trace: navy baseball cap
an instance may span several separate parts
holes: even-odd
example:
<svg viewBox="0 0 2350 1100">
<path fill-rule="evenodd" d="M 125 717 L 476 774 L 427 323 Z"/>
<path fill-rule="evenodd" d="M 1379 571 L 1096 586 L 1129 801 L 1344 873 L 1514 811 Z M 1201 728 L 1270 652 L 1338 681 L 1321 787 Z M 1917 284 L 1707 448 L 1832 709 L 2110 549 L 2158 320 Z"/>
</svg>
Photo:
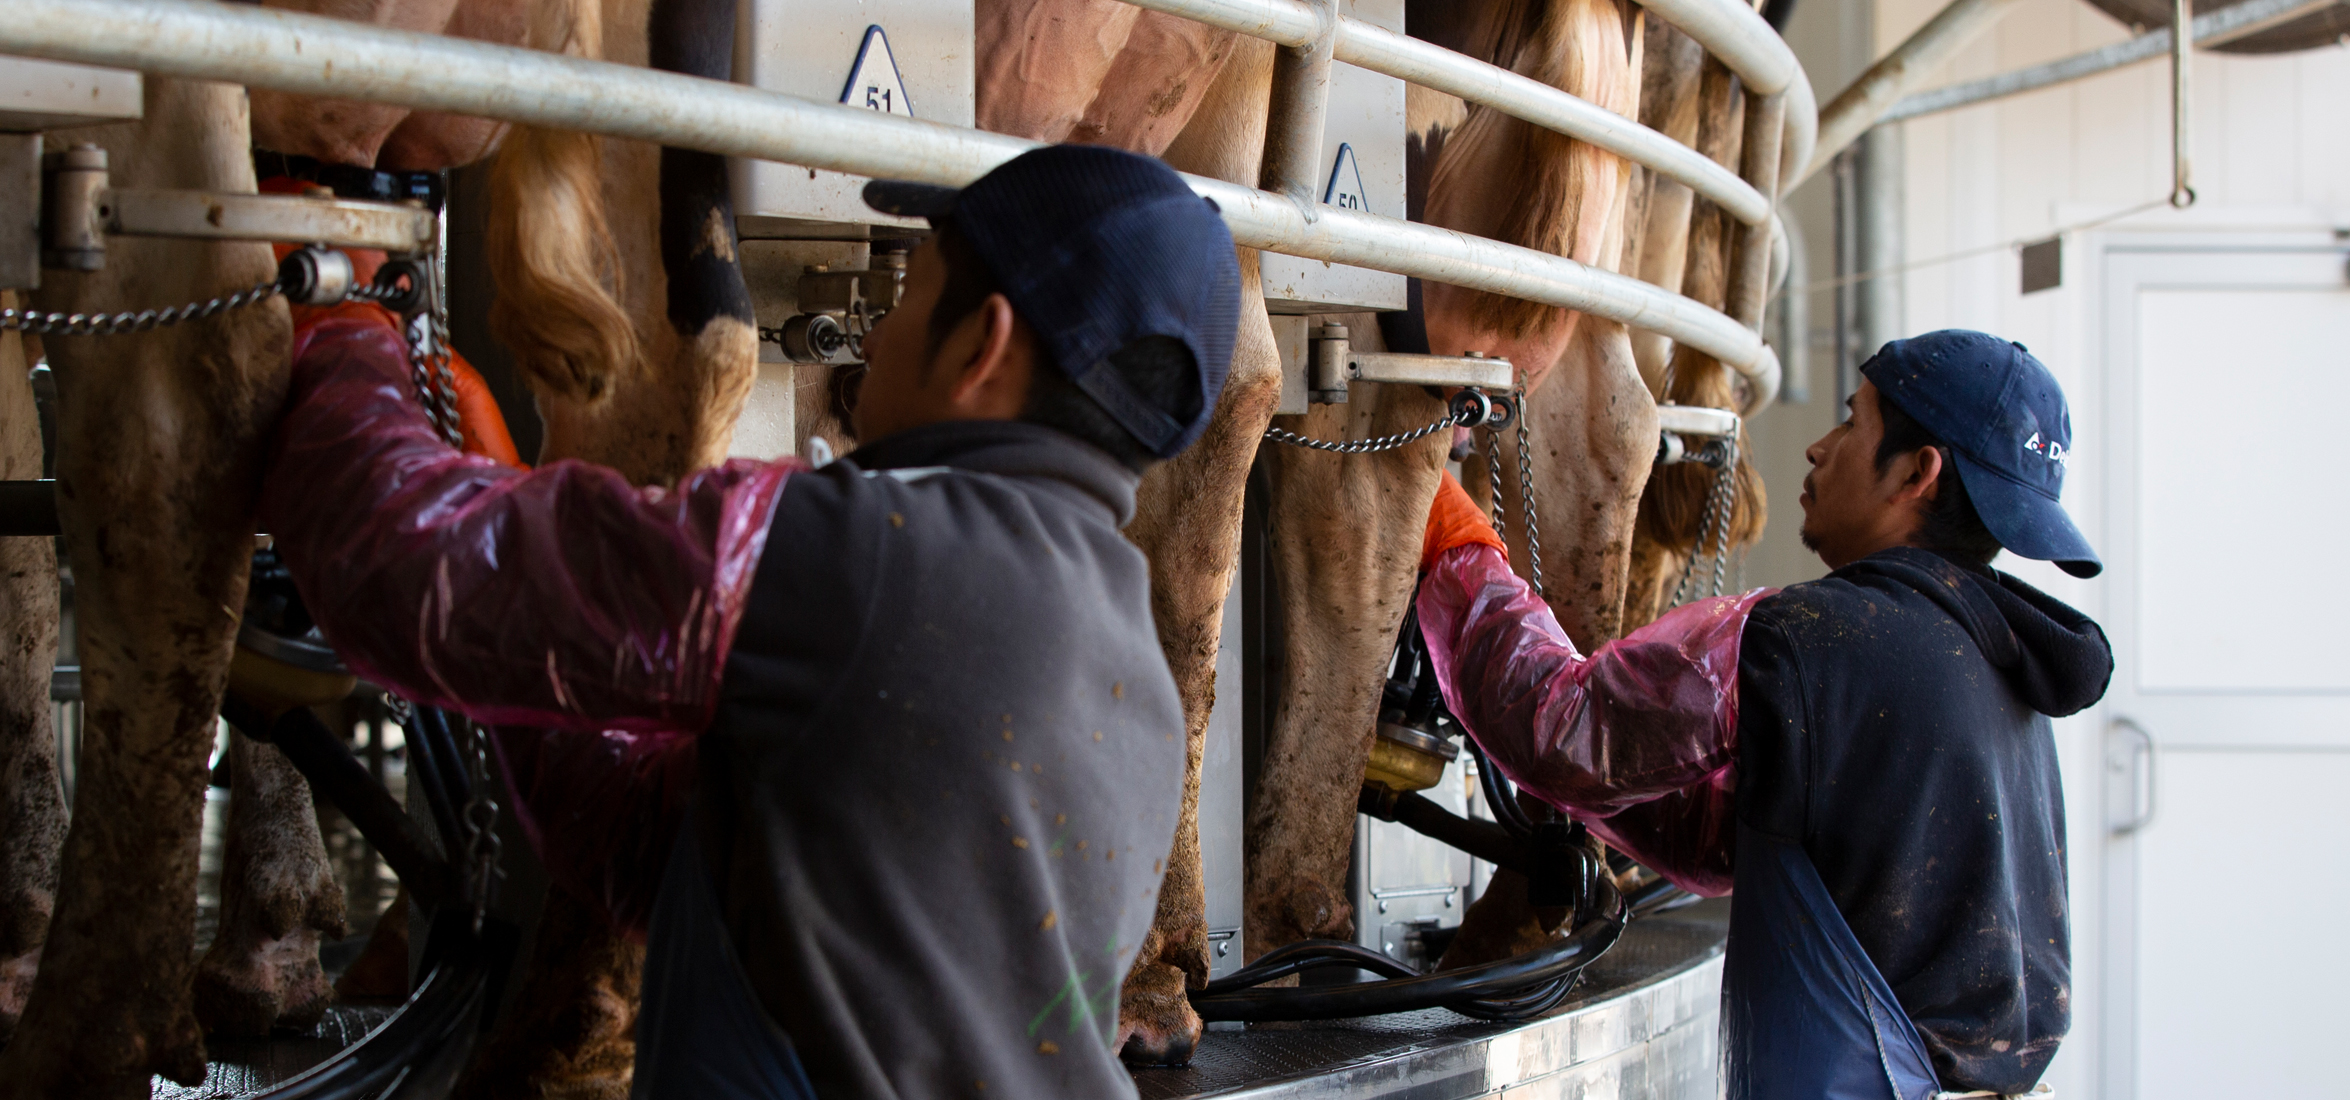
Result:
<svg viewBox="0 0 2350 1100">
<path fill-rule="evenodd" d="M 1239 321 L 1240 279 L 1234 243 L 1214 203 L 1194 193 L 1178 174 L 1154 158 L 1101 146 L 1055 145 L 1025 152 L 963 188 L 879 179 L 865 185 L 865 202 L 884 213 L 951 220 L 994 277 L 1016 312 L 1035 330 L 1051 361 L 1157 457 L 1173 457 L 1202 435 L 1228 375 Z M 1136 339 L 1152 336 L 1178 338 L 1191 353 L 1200 396 L 1196 412 L 1159 407 L 1135 392 L 1105 360 Z"/>
<path fill-rule="evenodd" d="M 1962 481 L 1983 522 L 2006 550 L 2027 558 L 2051 561 L 2075 577 L 2094 577 L 2102 570 L 2101 560 L 2058 503 L 2073 447 L 2067 402 L 2054 376 L 2022 345 L 1975 331 L 1951 329 L 1889 342 L 1859 369 L 1880 393 L 1948 445 Z"/>
</svg>

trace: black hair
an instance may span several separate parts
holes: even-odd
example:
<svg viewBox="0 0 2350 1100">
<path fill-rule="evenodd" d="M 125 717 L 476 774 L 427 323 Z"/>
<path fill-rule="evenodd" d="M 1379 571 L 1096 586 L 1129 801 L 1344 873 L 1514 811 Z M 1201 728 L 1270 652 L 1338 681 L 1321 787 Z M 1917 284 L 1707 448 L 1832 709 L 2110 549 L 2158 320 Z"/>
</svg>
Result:
<svg viewBox="0 0 2350 1100">
<path fill-rule="evenodd" d="M 1052 362 L 1048 349 L 1038 348 L 1021 420 L 1057 429 L 1105 452 L 1132 471 L 1143 472 L 1160 459 Z M 1168 412 L 1178 423 L 1187 423 L 1199 414 L 1201 396 L 1196 384 L 1194 356 L 1180 338 L 1150 335 L 1136 340 L 1111 354 L 1100 368 L 1115 372 L 1146 405 Z M 995 279 L 968 240 L 948 221 L 940 222 L 936 242 L 948 272 L 928 325 L 926 359 L 935 353 L 954 327 L 1000 290 Z"/>
<path fill-rule="evenodd" d="M 1948 445 L 1879 391 L 1877 403 L 1884 432 L 1875 456 L 1875 466 L 1880 474 L 1895 457 L 1931 447 L 1941 452 L 1942 464 L 1934 498 L 1926 504 L 1920 523 L 1912 538 L 1914 544 L 1972 564 L 1987 566 L 2003 548 L 1985 525 L 1966 490 Z"/>
</svg>

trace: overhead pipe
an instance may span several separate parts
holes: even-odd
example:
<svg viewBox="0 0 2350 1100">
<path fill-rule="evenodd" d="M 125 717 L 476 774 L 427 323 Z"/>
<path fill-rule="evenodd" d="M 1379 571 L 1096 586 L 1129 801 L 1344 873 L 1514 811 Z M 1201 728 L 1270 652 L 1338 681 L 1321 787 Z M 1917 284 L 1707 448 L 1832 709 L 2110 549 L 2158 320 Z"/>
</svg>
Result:
<svg viewBox="0 0 2350 1100">
<path fill-rule="evenodd" d="M 327 97 L 381 102 L 865 175 L 961 186 L 1039 143 L 671 73 L 488 43 L 374 27 L 330 18 L 235 5 L 191 4 L 169 0 L 12 0 L 9 18 L 0 21 L 0 51 Z M 1543 252 L 1371 214 L 1322 206 L 1312 219 L 1288 198 L 1217 180 L 1186 177 L 1194 190 L 1217 201 L 1237 242 L 1249 247 L 1393 272 L 1573 309 L 1664 335 L 1728 364 L 1753 380 L 1755 393 L 1776 392 L 1779 365 L 1759 336 L 1724 314 L 1644 283 Z"/>
<path fill-rule="evenodd" d="M 2123 42 L 2055 61 L 1989 77 L 1908 95 L 1885 112 L 1880 121 L 1900 121 L 2064 83 L 2167 55 L 2172 49 L 2172 32 L 2165 27 Z M 2197 47 L 2213 48 L 2332 7 L 2343 0 L 2251 0 L 2192 19 L 2192 36 Z"/>
<path fill-rule="evenodd" d="M 2190 180 L 2191 127 L 2191 106 L 2190 87 L 2193 38 L 2189 0 L 2172 0 L 2172 18 L 2170 33 L 2173 186 L 2168 199 L 2172 207 L 2182 209 L 2192 206 L 2197 198 Z"/>
<path fill-rule="evenodd" d="M 1799 185 L 1879 121 L 1923 78 L 1943 66 L 1954 55 L 1977 38 L 2022 0 L 1954 0 L 1895 48 L 1879 60 L 1830 102 L 1819 118 L 1818 140 L 1793 183 Z"/>
</svg>

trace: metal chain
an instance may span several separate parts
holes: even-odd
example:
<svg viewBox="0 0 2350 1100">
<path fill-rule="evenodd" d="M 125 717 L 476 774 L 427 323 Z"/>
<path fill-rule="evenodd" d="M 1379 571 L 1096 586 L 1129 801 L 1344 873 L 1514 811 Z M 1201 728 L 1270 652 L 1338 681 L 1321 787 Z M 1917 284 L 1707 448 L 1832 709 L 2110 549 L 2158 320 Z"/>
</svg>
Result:
<svg viewBox="0 0 2350 1100">
<path fill-rule="evenodd" d="M 1519 414 L 1515 420 L 1518 449 L 1518 468 L 1521 491 L 1521 506 L 1528 548 L 1529 579 L 1537 596 L 1547 599 L 1543 575 L 1538 519 L 1531 478 L 1530 419 L 1522 386 L 1512 393 Z"/>
<path fill-rule="evenodd" d="M 478 935 L 494 897 L 502 842 L 495 829 L 501 807 L 491 795 L 487 729 L 462 718 L 454 721 L 463 732 L 470 784 L 470 792 L 461 818 L 471 867 L 468 882 L 471 894 L 473 932 Z"/>
<path fill-rule="evenodd" d="M 1483 432 L 1484 450 L 1487 467 L 1487 483 L 1490 490 L 1493 508 L 1493 525 L 1498 535 L 1507 543 L 1507 510 L 1502 500 L 1503 495 L 1499 488 L 1500 465 L 1498 445 L 1498 431 L 1488 428 Z"/>
<path fill-rule="evenodd" d="M 249 289 L 200 302 L 159 310 L 129 311 L 107 314 L 69 314 L 0 308 L 0 330 L 14 330 L 40 335 L 65 335 L 70 336 L 115 335 L 148 331 L 153 328 L 209 318 L 219 313 L 264 301 L 280 292 L 283 285 L 274 277 Z"/>
<path fill-rule="evenodd" d="M 1457 422 L 1455 415 L 1449 408 L 1443 417 L 1429 424 L 1409 432 L 1361 440 L 1328 441 L 1311 438 L 1276 427 L 1268 427 L 1263 438 L 1275 442 L 1333 453 L 1348 454 L 1374 453 L 1393 450 L 1441 430 L 1455 426 Z"/>
<path fill-rule="evenodd" d="M 1670 602 L 1677 607 L 1693 599 L 1720 596 L 1725 589 L 1729 534 L 1734 514 L 1736 485 L 1737 443 L 1734 437 L 1724 441 L 1721 461 L 1714 484 L 1701 514 L 1698 536 Z M 1713 542 L 1711 588 L 1701 596 L 1696 591 L 1697 563 L 1705 554 L 1708 541 Z"/>
</svg>

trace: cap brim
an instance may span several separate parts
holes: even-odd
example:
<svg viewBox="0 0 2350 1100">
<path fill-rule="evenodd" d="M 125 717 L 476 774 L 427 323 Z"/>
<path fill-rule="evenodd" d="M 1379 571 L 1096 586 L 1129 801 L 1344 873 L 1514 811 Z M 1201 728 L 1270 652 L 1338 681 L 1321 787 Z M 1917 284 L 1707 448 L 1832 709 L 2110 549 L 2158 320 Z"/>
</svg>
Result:
<svg viewBox="0 0 2350 1100">
<path fill-rule="evenodd" d="M 2092 578 L 2102 571 L 2102 561 L 2060 505 L 2035 490 L 2004 477 L 1952 449 L 1950 453 L 1957 465 L 1968 495 L 1984 523 L 2004 550 L 2029 559 L 2050 561 L 2073 576 Z"/>
<path fill-rule="evenodd" d="M 960 189 L 913 181 L 876 179 L 868 182 L 862 190 L 863 199 L 870 208 L 883 213 L 903 217 L 920 217 L 934 220 L 950 214 L 960 193 Z"/>
</svg>

